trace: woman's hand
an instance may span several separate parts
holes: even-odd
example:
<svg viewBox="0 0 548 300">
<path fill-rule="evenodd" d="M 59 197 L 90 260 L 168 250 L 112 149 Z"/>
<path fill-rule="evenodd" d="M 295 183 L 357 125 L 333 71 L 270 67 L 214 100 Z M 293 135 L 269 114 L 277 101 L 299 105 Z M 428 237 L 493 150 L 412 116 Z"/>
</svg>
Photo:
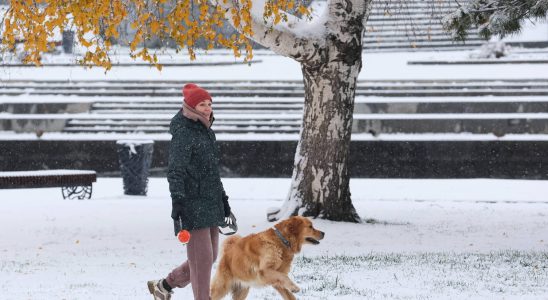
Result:
<svg viewBox="0 0 548 300">
<path fill-rule="evenodd" d="M 228 218 L 230 216 L 231 212 L 231 208 L 228 202 L 229 197 L 226 194 L 224 190 L 223 189 L 222 197 L 224 209 L 224 214 L 225 218 Z"/>
<path fill-rule="evenodd" d="M 173 203 L 172 205 L 172 209 L 171 218 L 175 221 L 177 221 L 183 217 L 183 207 L 182 205 L 177 203 Z"/>
</svg>

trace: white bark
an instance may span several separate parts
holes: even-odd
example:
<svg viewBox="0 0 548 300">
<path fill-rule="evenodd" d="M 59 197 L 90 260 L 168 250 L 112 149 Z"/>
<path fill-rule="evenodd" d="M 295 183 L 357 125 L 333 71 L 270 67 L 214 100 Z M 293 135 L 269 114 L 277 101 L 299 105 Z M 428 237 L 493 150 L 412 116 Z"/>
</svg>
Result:
<svg viewBox="0 0 548 300">
<path fill-rule="evenodd" d="M 349 188 L 348 157 L 351 133 L 356 81 L 361 68 L 361 59 L 363 26 L 370 9 L 370 1 L 338 1 L 330 1 L 328 8 L 329 17 L 326 23 L 327 36 L 325 47 L 317 50 L 302 61 L 302 67 L 305 85 L 305 105 L 302 129 L 295 160 L 290 191 L 287 199 L 278 213 L 269 215 L 270 220 L 282 219 L 295 214 L 325 218 L 333 220 L 359 222 L 360 220 L 351 202 Z"/>
<path fill-rule="evenodd" d="M 303 25 L 302 21 L 292 19 L 288 26 L 270 26 L 263 23 L 262 16 L 258 7 L 254 7 L 253 34 L 251 38 L 279 54 L 293 58 L 301 63 L 305 87 L 305 104 L 302 128 L 295 158 L 292 181 L 287 200 L 278 212 L 268 212 L 269 220 L 281 219 L 296 214 L 330 219 L 340 221 L 360 222 L 360 220 L 350 200 L 348 162 L 356 81 L 361 68 L 362 37 L 365 23 L 370 10 L 372 0 L 328 0 L 328 5 L 324 14 L 314 23 Z M 225 4 L 219 2 L 226 9 L 230 9 L 234 2 L 229 1 Z M 264 5 L 263 0 L 259 0 L 253 4 Z"/>
</svg>

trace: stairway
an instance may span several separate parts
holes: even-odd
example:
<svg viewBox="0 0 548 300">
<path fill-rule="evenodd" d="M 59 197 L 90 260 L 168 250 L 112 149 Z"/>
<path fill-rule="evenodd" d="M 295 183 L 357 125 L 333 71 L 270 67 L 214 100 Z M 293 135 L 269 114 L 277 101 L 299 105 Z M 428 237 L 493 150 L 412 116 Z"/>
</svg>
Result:
<svg viewBox="0 0 548 300">
<path fill-rule="evenodd" d="M 358 82 L 354 112 L 353 133 L 377 136 L 381 134 L 430 134 L 435 133 L 466 134 L 494 134 L 499 137 L 508 134 L 548 134 L 548 80 L 380 80 Z M 182 101 L 180 87 L 185 83 L 173 81 L 156 82 L 152 81 L 82 81 L 60 82 L 28 81 L 4 81 L 0 89 L 0 95 L 26 98 L 20 103 L 13 103 L 0 116 L 1 120 L 15 122 L 45 120 L 65 120 L 64 133 L 142 133 L 146 134 L 167 133 L 170 119 L 180 109 Z M 220 82 L 205 81 L 197 83 L 210 91 L 214 98 L 215 132 L 226 134 L 295 134 L 299 132 L 301 124 L 304 91 L 301 81 L 242 81 Z M 82 113 L 25 112 L 24 106 L 44 97 L 55 97 L 88 103 L 90 112 Z"/>
<path fill-rule="evenodd" d="M 379 0 L 373 2 L 373 6 L 365 28 L 363 48 L 367 51 L 398 51 L 451 50 L 476 48 L 485 42 L 478 35 L 476 30 L 470 30 L 466 43 L 453 41 L 449 34 L 443 30 L 442 23 L 443 17 L 455 11 L 458 6 L 457 1 L 449 0 Z M 467 1 L 459 1 L 462 5 Z"/>
</svg>

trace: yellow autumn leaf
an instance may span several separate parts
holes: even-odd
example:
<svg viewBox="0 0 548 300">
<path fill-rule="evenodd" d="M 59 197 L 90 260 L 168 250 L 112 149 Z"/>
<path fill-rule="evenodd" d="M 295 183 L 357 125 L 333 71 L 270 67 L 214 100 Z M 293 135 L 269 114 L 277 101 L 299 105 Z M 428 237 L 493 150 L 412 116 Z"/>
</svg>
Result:
<svg viewBox="0 0 548 300">
<path fill-rule="evenodd" d="M 87 50 L 80 62 L 86 66 L 100 66 L 108 70 L 112 67 L 109 53 L 114 41 L 130 46 L 130 57 L 137 57 L 153 64 L 159 69 L 158 57 L 149 53 L 145 46 L 151 38 L 170 39 L 176 43 L 177 50 L 187 48 L 189 57 L 194 60 L 196 56 L 194 49 L 197 40 L 204 39 L 206 49 L 211 49 L 216 45 L 232 50 L 235 56 L 241 56 L 244 48 L 246 59 L 253 57 L 251 44 L 245 36 L 253 35 L 251 12 L 252 0 L 238 0 L 238 6 L 229 8 L 223 5 L 212 6 L 207 0 L 180 0 L 171 2 L 166 0 L 115 0 L 75 1 L 45 0 L 10 1 L 10 9 L 5 12 L 1 40 L 6 49 L 15 49 L 16 42 L 23 41 L 23 61 L 39 65 L 42 53 L 50 51 L 53 46 L 51 38 L 55 36 L 54 32 L 62 31 L 66 29 L 74 30 L 77 41 Z M 294 0 L 269 1 L 265 3 L 265 16 L 272 17 L 276 23 L 285 21 L 287 17 L 285 11 L 297 6 L 300 13 L 307 13 L 307 9 Z M 228 16 L 239 32 L 235 36 L 218 30 L 226 26 Z M 124 27 L 127 21 L 134 35 L 125 40 L 119 29 Z M 233 1 L 221 0 L 228 5 Z"/>
<path fill-rule="evenodd" d="M 152 33 L 154 34 L 158 32 L 158 30 L 160 27 L 160 23 L 158 21 L 154 20 L 150 23 L 150 28 Z"/>
</svg>

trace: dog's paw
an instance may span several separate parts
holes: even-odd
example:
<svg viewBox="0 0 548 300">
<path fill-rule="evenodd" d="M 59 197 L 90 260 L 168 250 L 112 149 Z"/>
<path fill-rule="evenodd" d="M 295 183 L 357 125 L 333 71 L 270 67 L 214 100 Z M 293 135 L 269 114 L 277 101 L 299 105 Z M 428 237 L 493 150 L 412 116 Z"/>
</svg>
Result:
<svg viewBox="0 0 548 300">
<path fill-rule="evenodd" d="M 296 285 L 294 284 L 292 284 L 289 289 L 291 292 L 296 293 L 300 292 L 301 289 Z"/>
</svg>

